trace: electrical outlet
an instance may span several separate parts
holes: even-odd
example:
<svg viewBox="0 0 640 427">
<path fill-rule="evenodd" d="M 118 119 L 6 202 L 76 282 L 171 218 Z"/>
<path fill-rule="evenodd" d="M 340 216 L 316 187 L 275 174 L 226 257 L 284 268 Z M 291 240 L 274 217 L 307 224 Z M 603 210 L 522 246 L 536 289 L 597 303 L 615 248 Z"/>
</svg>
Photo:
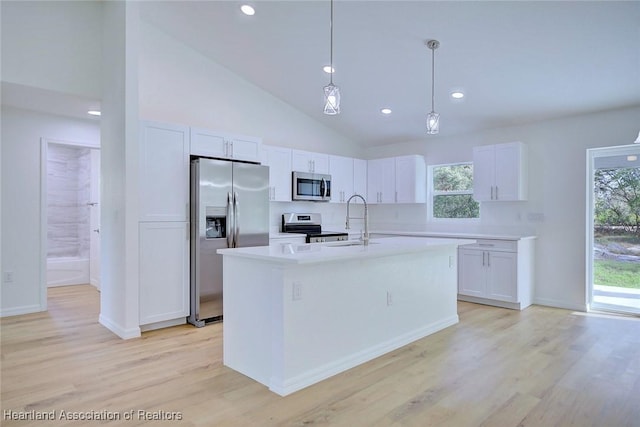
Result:
<svg viewBox="0 0 640 427">
<path fill-rule="evenodd" d="M 536 212 L 530 212 L 532 213 L 528 213 L 527 218 L 529 222 L 543 222 L 545 221 L 545 217 L 544 213 Z"/>
<path fill-rule="evenodd" d="M 386 299 L 387 305 L 388 306 L 394 305 L 393 304 L 393 298 L 391 292 L 387 291 Z"/>
<path fill-rule="evenodd" d="M 299 282 L 293 282 L 292 289 L 292 301 L 297 301 L 302 299 L 302 284 Z"/>
<path fill-rule="evenodd" d="M 14 280 L 14 272 L 12 271 L 5 271 L 3 275 L 3 281 L 6 283 L 12 283 Z"/>
</svg>

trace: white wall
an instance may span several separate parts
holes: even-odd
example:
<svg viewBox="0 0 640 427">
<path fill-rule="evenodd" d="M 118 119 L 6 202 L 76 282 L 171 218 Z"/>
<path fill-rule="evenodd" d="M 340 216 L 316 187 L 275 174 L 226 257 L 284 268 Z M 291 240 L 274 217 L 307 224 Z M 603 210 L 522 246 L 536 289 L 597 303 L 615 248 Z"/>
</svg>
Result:
<svg viewBox="0 0 640 427">
<path fill-rule="evenodd" d="M 102 79 L 104 91 L 102 98 L 101 135 L 102 206 L 101 211 L 101 307 L 99 322 L 122 338 L 132 338 L 140 335 L 138 308 L 138 178 L 138 71 L 137 67 L 138 45 L 138 6 L 136 2 L 105 2 L 104 7 L 104 37 L 103 44 L 104 64 Z"/>
<path fill-rule="evenodd" d="M 586 302 L 585 268 L 586 186 L 586 150 L 590 148 L 630 144 L 635 140 L 640 124 L 640 107 L 555 120 L 524 126 L 500 129 L 453 137 L 438 137 L 389 146 L 368 149 L 367 155 L 371 158 L 405 154 L 424 154 L 428 165 L 472 160 L 472 146 L 517 141 L 527 143 L 529 154 L 529 198 L 527 202 L 485 203 L 481 205 L 481 223 L 476 227 L 462 226 L 457 229 L 485 229 L 491 231 L 502 229 L 517 232 L 533 231 L 538 237 L 537 247 L 535 303 L 574 309 L 584 309 Z M 375 207 L 371 210 L 373 225 L 403 227 L 401 219 L 421 214 L 423 219 L 417 226 L 429 230 L 442 228 L 442 224 L 426 223 L 426 207 L 421 213 L 419 207 L 401 206 Z M 531 213 L 544 215 L 544 221 L 529 221 Z"/>
<path fill-rule="evenodd" d="M 140 79 L 140 116 L 144 119 L 181 124 L 262 137 L 265 144 L 357 157 L 362 155 L 362 148 L 350 140 L 333 131 L 270 94 L 234 74 L 223 66 L 205 57 L 191 48 L 177 41 L 150 24 L 141 22 L 141 50 L 139 63 Z"/>
<path fill-rule="evenodd" d="M 63 2 L 41 1 L 1 1 L 2 13 L 2 81 L 89 97 L 100 97 L 102 90 L 99 77 L 101 70 L 102 4 L 96 1 L 67 1 Z"/>
<path fill-rule="evenodd" d="M 98 145 L 100 140 L 99 127 L 97 121 L 74 119 L 23 110 L 2 106 L 2 204 L 2 271 L 12 271 L 14 275 L 14 283 L 1 283 L 1 297 L 0 315 L 5 316 L 43 310 L 47 308 L 41 294 L 41 282 L 43 275 L 41 252 L 41 182 L 41 137 L 64 141 L 84 142 Z"/>
</svg>

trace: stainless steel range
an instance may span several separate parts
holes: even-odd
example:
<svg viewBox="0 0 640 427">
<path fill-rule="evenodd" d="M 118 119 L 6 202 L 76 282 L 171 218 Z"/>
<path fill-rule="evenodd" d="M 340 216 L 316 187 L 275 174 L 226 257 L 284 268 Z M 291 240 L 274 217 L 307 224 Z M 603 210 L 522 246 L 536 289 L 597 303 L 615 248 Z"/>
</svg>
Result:
<svg viewBox="0 0 640 427">
<path fill-rule="evenodd" d="M 322 231 L 321 220 L 321 215 L 318 213 L 286 213 L 282 215 L 282 232 L 289 233 L 295 233 L 306 234 L 306 242 L 311 243 L 337 241 L 348 240 L 348 233 L 344 232 L 332 232 Z"/>
</svg>

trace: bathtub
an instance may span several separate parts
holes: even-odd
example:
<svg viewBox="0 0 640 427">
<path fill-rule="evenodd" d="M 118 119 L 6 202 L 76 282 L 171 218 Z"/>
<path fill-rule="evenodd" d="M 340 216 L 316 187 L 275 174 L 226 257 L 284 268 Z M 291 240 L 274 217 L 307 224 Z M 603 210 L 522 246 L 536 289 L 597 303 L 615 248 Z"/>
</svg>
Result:
<svg viewBox="0 0 640 427">
<path fill-rule="evenodd" d="M 47 259 L 47 286 L 50 287 L 70 285 L 87 284 L 90 282 L 89 269 L 89 258 L 85 259 L 68 257 L 64 257 L 60 258 L 53 258 Z"/>
</svg>

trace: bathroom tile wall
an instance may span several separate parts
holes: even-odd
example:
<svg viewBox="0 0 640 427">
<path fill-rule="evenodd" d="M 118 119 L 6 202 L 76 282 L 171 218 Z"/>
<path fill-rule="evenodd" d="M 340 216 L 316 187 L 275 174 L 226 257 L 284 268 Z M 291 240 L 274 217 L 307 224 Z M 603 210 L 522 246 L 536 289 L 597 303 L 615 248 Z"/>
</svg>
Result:
<svg viewBox="0 0 640 427">
<path fill-rule="evenodd" d="M 91 165 L 90 158 L 90 149 L 86 148 L 53 144 L 49 144 L 47 160 L 47 220 L 48 224 L 47 239 L 47 258 L 67 257 L 78 258 L 89 258 L 89 209 Z"/>
</svg>

